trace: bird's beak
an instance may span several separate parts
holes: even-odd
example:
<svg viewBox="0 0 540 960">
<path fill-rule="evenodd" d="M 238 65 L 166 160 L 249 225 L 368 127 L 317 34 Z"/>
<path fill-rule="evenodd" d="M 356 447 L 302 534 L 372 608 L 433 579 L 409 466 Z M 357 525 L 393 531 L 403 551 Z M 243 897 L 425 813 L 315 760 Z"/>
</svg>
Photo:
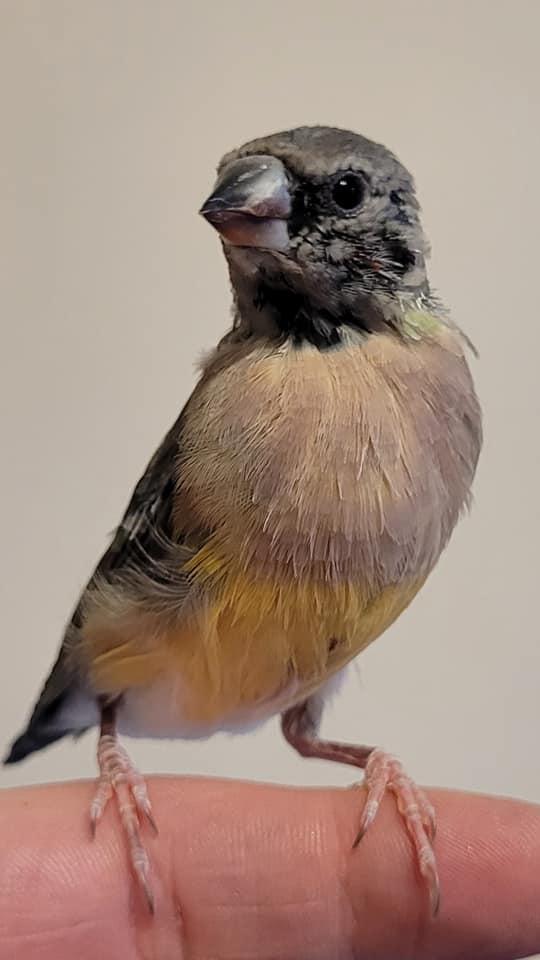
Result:
<svg viewBox="0 0 540 960">
<path fill-rule="evenodd" d="M 231 245 L 282 251 L 286 250 L 289 244 L 287 221 L 291 211 L 291 199 L 287 174 L 284 166 L 278 158 L 262 155 L 255 155 L 231 161 L 226 165 L 218 178 L 214 190 L 199 211 L 218 231 L 223 239 Z"/>
</svg>

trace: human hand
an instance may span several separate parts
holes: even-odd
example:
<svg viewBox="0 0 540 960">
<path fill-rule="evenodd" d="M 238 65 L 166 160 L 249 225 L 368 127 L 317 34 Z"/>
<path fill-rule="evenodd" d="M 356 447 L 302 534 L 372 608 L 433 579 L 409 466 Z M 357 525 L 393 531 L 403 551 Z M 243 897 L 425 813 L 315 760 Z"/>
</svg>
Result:
<svg viewBox="0 0 540 960">
<path fill-rule="evenodd" d="M 152 864 L 157 913 L 151 918 L 128 870 L 122 834 L 112 812 L 106 816 L 93 843 L 84 816 L 93 789 L 87 782 L 8 790 L 0 793 L 0 960 L 180 960 L 187 957 L 202 960 L 365 960 L 459 960 L 508 960 L 540 951 L 540 808 L 517 801 L 430 790 L 439 820 L 435 845 L 441 877 L 441 911 L 435 921 L 430 917 L 425 889 L 416 875 L 410 845 L 390 797 L 385 800 L 376 822 L 356 850 L 351 849 L 359 814 L 360 790 L 300 790 L 217 780 L 153 778 L 150 782 L 153 807 L 160 830 L 159 838 L 146 837 Z"/>
</svg>

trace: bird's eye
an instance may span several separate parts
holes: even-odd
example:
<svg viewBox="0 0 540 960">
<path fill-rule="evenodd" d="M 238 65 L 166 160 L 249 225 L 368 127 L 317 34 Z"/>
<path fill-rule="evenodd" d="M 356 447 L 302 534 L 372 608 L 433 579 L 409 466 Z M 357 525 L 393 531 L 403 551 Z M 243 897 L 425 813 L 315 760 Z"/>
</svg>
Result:
<svg viewBox="0 0 540 960">
<path fill-rule="evenodd" d="M 332 190 L 332 198 L 337 205 L 344 210 L 349 211 L 353 210 L 359 206 L 362 201 L 364 194 L 364 186 L 360 177 L 353 173 L 346 173 L 339 176 L 334 183 Z"/>
</svg>

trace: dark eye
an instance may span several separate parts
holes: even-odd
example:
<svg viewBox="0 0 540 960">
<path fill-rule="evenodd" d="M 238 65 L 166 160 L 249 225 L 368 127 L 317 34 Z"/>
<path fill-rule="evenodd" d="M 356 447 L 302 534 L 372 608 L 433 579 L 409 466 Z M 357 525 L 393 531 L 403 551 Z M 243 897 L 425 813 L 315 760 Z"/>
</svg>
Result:
<svg viewBox="0 0 540 960">
<path fill-rule="evenodd" d="M 360 177 L 353 173 L 346 173 L 338 177 L 334 183 L 332 190 L 332 196 L 335 203 L 344 210 L 350 211 L 358 207 L 362 201 L 364 194 L 364 186 Z"/>
</svg>

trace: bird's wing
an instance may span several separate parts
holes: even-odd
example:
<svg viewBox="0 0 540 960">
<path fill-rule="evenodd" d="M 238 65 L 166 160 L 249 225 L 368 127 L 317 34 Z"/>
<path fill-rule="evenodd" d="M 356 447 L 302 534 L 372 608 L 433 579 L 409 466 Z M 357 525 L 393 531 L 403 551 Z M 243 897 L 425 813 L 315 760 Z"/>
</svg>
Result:
<svg viewBox="0 0 540 960">
<path fill-rule="evenodd" d="M 110 544 L 100 560 L 74 611 L 71 623 L 76 627 L 80 626 L 82 603 L 87 590 L 99 579 L 109 580 L 118 572 L 128 569 L 136 569 L 142 565 L 150 565 L 158 561 L 165 544 L 169 544 L 174 537 L 172 516 L 176 466 L 181 418 L 177 419 L 152 458 L 134 490 L 126 510 Z"/>
<path fill-rule="evenodd" d="M 76 642 L 86 596 L 97 581 L 108 581 L 125 571 L 136 571 L 143 567 L 158 576 L 161 557 L 173 538 L 173 496 L 181 417 L 179 417 L 158 448 L 134 490 L 126 510 L 110 544 L 100 560 L 89 582 L 82 593 L 68 625 L 55 663 L 38 699 L 25 732 L 15 741 L 6 762 L 13 762 L 69 732 L 59 730 L 54 723 L 54 718 L 68 695 L 79 682 L 74 672 L 73 659 L 68 653 Z"/>
</svg>

